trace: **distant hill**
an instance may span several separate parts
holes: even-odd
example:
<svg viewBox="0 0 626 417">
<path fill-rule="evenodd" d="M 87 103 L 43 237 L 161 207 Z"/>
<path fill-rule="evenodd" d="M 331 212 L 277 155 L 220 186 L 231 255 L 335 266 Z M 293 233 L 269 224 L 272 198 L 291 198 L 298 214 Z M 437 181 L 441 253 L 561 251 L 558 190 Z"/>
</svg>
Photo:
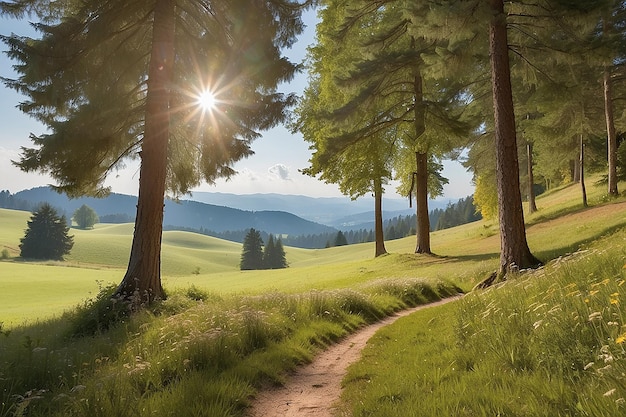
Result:
<svg viewBox="0 0 626 417">
<path fill-rule="evenodd" d="M 164 226 L 208 230 L 216 232 L 221 232 L 254 228 L 268 233 L 298 235 L 329 233 L 337 232 L 334 228 L 307 220 L 285 211 L 273 210 L 250 211 L 186 200 L 178 202 L 166 200 L 164 215 Z M 65 195 L 57 193 L 48 187 L 40 187 L 22 191 L 12 195 L 14 199 L 30 202 L 32 208 L 43 202 L 47 202 L 58 209 L 69 218 L 77 208 L 84 204 L 94 209 L 99 216 L 124 215 L 134 219 L 136 212 L 137 197 L 113 193 L 105 198 L 82 197 L 75 199 L 70 199 Z"/>
<path fill-rule="evenodd" d="M 329 197 L 317 198 L 299 195 L 265 194 L 248 194 L 244 195 L 214 192 L 193 192 L 191 199 L 196 201 L 246 210 L 276 210 L 287 211 L 305 219 L 340 229 L 353 227 L 358 228 L 369 227 L 373 228 L 374 218 L 374 199 L 370 196 L 365 196 L 355 200 L 345 197 Z M 392 198 L 383 198 L 384 219 L 389 219 L 401 215 L 408 215 L 415 214 L 415 208 L 409 208 L 408 199 Z M 429 210 L 445 208 L 451 200 L 429 200 Z"/>
</svg>

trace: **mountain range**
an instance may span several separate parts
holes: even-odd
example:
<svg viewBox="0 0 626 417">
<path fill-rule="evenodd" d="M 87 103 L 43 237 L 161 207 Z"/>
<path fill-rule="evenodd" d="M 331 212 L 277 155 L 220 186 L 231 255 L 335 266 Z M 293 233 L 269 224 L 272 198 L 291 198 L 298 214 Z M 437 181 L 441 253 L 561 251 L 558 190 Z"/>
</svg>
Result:
<svg viewBox="0 0 626 417">
<path fill-rule="evenodd" d="M 253 228 L 278 235 L 301 235 L 330 233 L 341 230 L 373 229 L 373 214 L 374 201 L 371 197 L 355 200 L 339 197 L 316 198 L 296 195 L 264 194 L 241 195 L 221 193 L 194 192 L 190 200 L 166 200 L 164 214 L 164 227 L 177 228 L 202 229 L 216 232 L 235 231 Z M 48 202 L 70 219 L 76 209 L 84 204 L 94 209 L 100 217 L 118 215 L 133 219 L 136 213 L 137 196 L 113 193 L 105 198 L 84 197 L 72 199 L 47 187 L 39 187 L 14 193 L 13 198 L 29 202 L 32 208 L 43 202 Z M 385 199 L 383 203 L 385 219 L 413 214 L 415 209 L 408 207 L 408 200 Z M 445 207 L 448 201 L 433 201 L 430 209 Z"/>
</svg>

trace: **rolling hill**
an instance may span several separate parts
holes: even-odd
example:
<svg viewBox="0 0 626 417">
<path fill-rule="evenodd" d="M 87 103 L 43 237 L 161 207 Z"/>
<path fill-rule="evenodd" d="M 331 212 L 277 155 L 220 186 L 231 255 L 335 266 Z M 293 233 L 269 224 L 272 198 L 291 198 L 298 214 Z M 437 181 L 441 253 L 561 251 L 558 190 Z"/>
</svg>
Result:
<svg viewBox="0 0 626 417">
<path fill-rule="evenodd" d="M 189 228 L 198 230 L 202 229 L 215 232 L 235 231 L 253 228 L 272 234 L 301 235 L 331 233 L 338 231 L 332 227 L 306 220 L 288 212 L 276 210 L 268 211 L 256 211 L 244 210 L 187 200 L 174 201 L 166 199 L 164 217 L 164 227 L 175 228 Z M 66 196 L 55 192 L 48 187 L 40 187 L 22 191 L 12 195 L 17 199 L 29 202 L 33 208 L 42 202 L 48 202 L 70 218 L 75 210 L 84 204 L 94 209 L 99 216 L 114 215 L 120 214 L 133 219 L 136 212 L 137 197 L 113 193 L 105 198 L 82 197 L 75 199 L 70 199 Z"/>
</svg>

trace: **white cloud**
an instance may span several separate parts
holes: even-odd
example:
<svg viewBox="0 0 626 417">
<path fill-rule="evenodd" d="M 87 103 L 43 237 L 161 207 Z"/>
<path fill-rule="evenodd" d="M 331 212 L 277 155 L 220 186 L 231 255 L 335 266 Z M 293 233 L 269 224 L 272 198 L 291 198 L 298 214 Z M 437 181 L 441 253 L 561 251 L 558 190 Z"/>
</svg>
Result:
<svg viewBox="0 0 626 417">
<path fill-rule="evenodd" d="M 270 180 L 275 179 L 283 181 L 292 181 L 292 178 L 290 176 L 290 168 L 283 164 L 276 164 L 269 168 L 268 172 Z"/>
</svg>

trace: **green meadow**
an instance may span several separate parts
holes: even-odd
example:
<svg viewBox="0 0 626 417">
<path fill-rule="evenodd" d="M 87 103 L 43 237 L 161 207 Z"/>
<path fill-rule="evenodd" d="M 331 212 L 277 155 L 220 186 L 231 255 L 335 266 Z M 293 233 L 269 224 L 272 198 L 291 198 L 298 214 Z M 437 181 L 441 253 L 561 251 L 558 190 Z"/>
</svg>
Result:
<svg viewBox="0 0 626 417">
<path fill-rule="evenodd" d="M 282 270 L 238 271 L 242 245 L 188 232 L 168 231 L 163 233 L 162 274 L 168 300 L 129 317 L 106 305 L 107 295 L 124 274 L 130 248 L 133 224 L 99 224 L 92 230 L 71 229 L 75 246 L 64 262 L 23 262 L 18 258 L 20 241 L 30 213 L 0 209 L 0 250 L 6 249 L 10 257 L 0 261 L 0 416 L 243 416 L 256 391 L 283 382 L 286 374 L 338 338 L 397 310 L 465 292 L 462 300 L 411 315 L 380 331 L 368 346 L 362 361 L 352 366 L 345 380 L 341 408 L 346 415 L 361 416 L 495 416 L 615 416 L 625 411 L 626 339 L 626 249 L 626 200 L 604 201 L 604 186 L 588 184 L 589 209 L 582 209 L 578 186 L 563 187 L 537 198 L 538 212 L 526 218 L 529 246 L 547 265 L 536 271 L 525 271 L 499 286 L 475 293 L 471 288 L 498 267 L 499 236 L 496 222 L 485 220 L 431 234 L 434 256 L 414 255 L 415 237 L 385 242 L 389 254 L 373 259 L 373 243 L 315 250 L 285 247 L 289 268 Z M 102 311 L 114 320 L 103 322 Z"/>
</svg>

